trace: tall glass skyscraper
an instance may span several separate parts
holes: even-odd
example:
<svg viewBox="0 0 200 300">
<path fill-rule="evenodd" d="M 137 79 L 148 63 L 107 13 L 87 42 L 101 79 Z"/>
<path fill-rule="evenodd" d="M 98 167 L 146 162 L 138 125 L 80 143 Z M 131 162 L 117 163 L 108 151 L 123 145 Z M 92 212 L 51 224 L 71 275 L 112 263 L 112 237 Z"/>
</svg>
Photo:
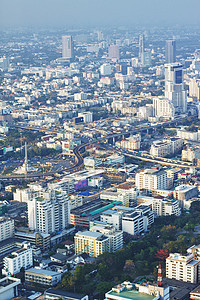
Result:
<svg viewBox="0 0 200 300">
<path fill-rule="evenodd" d="M 74 50 L 72 36 L 62 36 L 62 58 L 67 59 L 72 59 L 74 56 Z"/>
<path fill-rule="evenodd" d="M 175 63 L 176 61 L 176 41 L 174 40 L 167 40 L 166 43 L 166 48 L 165 53 L 166 63 Z"/>
<path fill-rule="evenodd" d="M 187 109 L 187 96 L 186 92 L 184 88 L 183 79 L 183 68 L 182 64 L 178 63 L 172 63 L 170 64 L 166 64 L 165 67 L 165 98 L 172 101 L 173 104 L 175 109 L 175 113 L 185 113 Z"/>
</svg>

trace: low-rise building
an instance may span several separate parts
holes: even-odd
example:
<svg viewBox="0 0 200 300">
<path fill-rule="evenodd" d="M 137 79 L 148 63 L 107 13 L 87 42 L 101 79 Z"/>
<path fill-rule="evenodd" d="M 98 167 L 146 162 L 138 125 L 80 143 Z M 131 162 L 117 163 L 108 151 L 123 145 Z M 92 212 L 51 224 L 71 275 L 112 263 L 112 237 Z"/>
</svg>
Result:
<svg viewBox="0 0 200 300">
<path fill-rule="evenodd" d="M 108 200 L 113 201 L 121 201 L 122 205 L 125 206 L 129 206 L 129 194 L 127 193 L 123 193 L 123 194 L 118 192 L 110 191 L 105 191 L 100 194 L 100 199 Z"/>
<path fill-rule="evenodd" d="M 151 300 L 159 300 L 157 299 L 164 300 L 169 300 L 169 286 L 159 286 L 155 283 L 151 283 L 151 284 L 146 282 L 139 284 L 133 285 L 130 281 L 126 281 L 121 284 L 119 284 L 114 287 L 110 291 L 105 294 L 105 300 L 122 300 L 120 299 L 129 300 L 136 300 L 140 299 Z"/>
<path fill-rule="evenodd" d="M 5 300 L 9 300 L 15 298 L 19 296 L 18 287 L 21 283 L 21 280 L 17 278 L 9 277 L 5 277 L 1 279 L 0 280 L 0 299 Z"/>
<path fill-rule="evenodd" d="M 55 299 L 66 300 L 87 300 L 89 299 L 88 295 L 85 295 L 74 293 L 69 292 L 56 289 L 49 288 L 49 289 L 45 291 L 45 300 L 51 300 Z"/>
<path fill-rule="evenodd" d="M 55 272 L 53 271 L 36 268 L 31 268 L 25 271 L 25 282 L 30 283 L 32 282 L 47 286 L 54 286 L 61 281 L 61 273 Z"/>
</svg>

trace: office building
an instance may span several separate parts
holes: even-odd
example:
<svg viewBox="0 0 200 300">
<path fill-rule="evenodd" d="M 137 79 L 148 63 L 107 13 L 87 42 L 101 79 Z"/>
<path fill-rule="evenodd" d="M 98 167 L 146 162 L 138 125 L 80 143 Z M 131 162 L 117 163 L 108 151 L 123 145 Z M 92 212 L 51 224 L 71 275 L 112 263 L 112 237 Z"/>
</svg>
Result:
<svg viewBox="0 0 200 300">
<path fill-rule="evenodd" d="M 105 191 L 100 194 L 100 199 L 114 201 L 119 201 L 121 202 L 123 206 L 129 206 L 129 194 L 127 193 L 122 193 L 111 191 Z"/>
<path fill-rule="evenodd" d="M 13 220 L 9 218 L 7 218 L 1 217 L 0 220 L 0 242 L 5 240 L 14 236 L 14 220 Z"/>
<path fill-rule="evenodd" d="M 179 138 L 171 138 L 170 140 L 154 141 L 152 145 L 151 144 L 150 153 L 151 155 L 157 157 L 167 157 L 173 155 L 182 150 L 183 146 L 183 140 Z"/>
<path fill-rule="evenodd" d="M 66 192 L 59 190 L 52 190 L 45 193 L 40 197 L 36 197 L 28 201 L 28 218 L 29 228 L 38 232 L 45 233 L 49 234 L 57 232 L 64 229 L 69 226 L 70 214 L 70 205 L 69 198 Z"/>
<path fill-rule="evenodd" d="M 198 190 L 197 186 L 184 185 L 184 184 L 176 187 L 174 191 L 174 198 L 178 200 L 181 208 L 185 208 L 186 205 L 187 207 L 187 201 L 190 199 L 194 198 L 198 196 Z"/>
<path fill-rule="evenodd" d="M 154 212 L 155 216 L 164 216 L 173 215 L 180 216 L 181 212 L 181 208 L 179 206 L 179 202 L 178 200 L 170 199 L 153 198 L 153 199 L 149 201 L 152 203 L 152 211 Z"/>
<path fill-rule="evenodd" d="M 171 100 L 167 99 L 163 97 L 157 97 L 153 98 L 153 115 L 156 117 L 167 119 L 173 119 L 174 117 L 175 111 L 174 106 Z"/>
<path fill-rule="evenodd" d="M 117 45 L 111 44 L 108 49 L 108 58 L 112 60 L 119 60 L 119 47 Z"/>
<path fill-rule="evenodd" d="M 91 112 L 85 112 L 81 113 L 78 113 L 78 117 L 83 117 L 83 122 L 85 123 L 89 123 L 93 122 L 93 113 Z"/>
<path fill-rule="evenodd" d="M 23 240 L 29 242 L 30 244 L 39 248 L 43 251 L 45 251 L 50 249 L 50 245 L 51 239 L 50 234 L 34 232 L 35 231 L 31 231 L 27 228 L 24 228 L 24 230 L 20 228 L 18 232 L 17 230 L 15 233 L 15 239 L 20 241 Z"/>
<path fill-rule="evenodd" d="M 100 217 L 100 221 L 108 224 L 112 224 L 116 229 L 117 230 L 121 230 L 122 228 L 122 220 L 123 212 L 113 210 L 109 210 L 109 209 L 104 212 L 103 211 Z"/>
<path fill-rule="evenodd" d="M 200 99 L 200 79 L 194 78 L 192 78 L 189 83 L 189 96 L 193 98 L 195 100 L 199 101 Z"/>
<path fill-rule="evenodd" d="M 61 273 L 48 270 L 44 269 L 34 268 L 30 268 L 25 271 L 25 282 L 32 283 L 37 283 L 41 285 L 50 286 L 54 286 L 61 281 Z"/>
<path fill-rule="evenodd" d="M 176 41 L 174 40 L 167 40 L 166 42 L 165 57 L 166 63 L 175 63 L 176 61 Z"/>
<path fill-rule="evenodd" d="M 182 255 L 178 253 L 170 253 L 169 257 L 166 260 L 166 277 L 172 279 L 193 283 L 197 283 L 199 279 L 199 271 L 200 261 L 196 259 L 193 255 L 193 254 Z"/>
<path fill-rule="evenodd" d="M 173 103 L 175 109 L 175 113 L 185 113 L 187 109 L 187 94 L 185 90 L 184 91 L 183 76 L 183 68 L 182 64 L 178 63 L 173 63 L 169 64 L 165 64 L 165 97 Z"/>
<path fill-rule="evenodd" d="M 67 59 L 73 59 L 74 55 L 74 48 L 73 43 L 72 36 L 62 36 L 62 58 Z"/>
<path fill-rule="evenodd" d="M 139 134 L 131 136 L 129 138 L 123 139 L 122 140 L 120 144 L 120 147 L 124 149 L 135 150 L 139 150 L 140 148 L 141 135 Z"/>
<path fill-rule="evenodd" d="M 109 225 L 104 225 L 106 226 L 101 228 L 99 225 L 98 228 L 92 227 L 89 231 L 77 232 L 74 238 L 75 244 L 75 253 L 78 254 L 86 253 L 90 256 L 93 257 L 97 257 L 105 252 L 114 252 L 122 248 L 123 248 L 123 232 L 121 231 L 117 231 L 113 226 Z"/>
<path fill-rule="evenodd" d="M 150 207 L 143 205 L 139 205 L 133 210 L 128 211 L 123 215 L 122 220 L 122 231 L 127 233 L 131 235 L 138 235 L 150 228 L 150 227 L 154 222 L 154 214 L 151 210 Z"/>
<path fill-rule="evenodd" d="M 24 243 L 24 247 L 11 253 L 11 254 L 3 258 L 3 261 L 4 267 L 2 271 L 2 274 L 5 275 L 12 275 L 20 272 L 21 268 L 23 267 L 24 269 L 29 268 L 33 265 L 33 255 L 32 250 L 29 245 L 31 245 L 27 243 Z"/>
<path fill-rule="evenodd" d="M 10 58 L 8 58 L 4 56 L 5 57 L 1 57 L 0 60 L 0 68 L 3 72 L 4 71 L 8 70 L 10 64 L 9 59 Z"/>
<path fill-rule="evenodd" d="M 8 276 L 9 277 L 5 277 L 1 279 L 0 280 L 0 299 L 5 300 L 16 299 L 19 295 L 18 287 L 21 283 L 21 281 L 20 279 Z"/>
<path fill-rule="evenodd" d="M 145 36 L 141 35 L 139 37 L 139 48 L 138 61 L 140 66 L 142 66 L 142 59 L 144 52 L 144 37 Z"/>
<path fill-rule="evenodd" d="M 110 64 L 106 64 L 106 63 L 102 65 L 101 64 L 100 71 L 100 72 L 102 76 L 106 76 L 111 75 L 112 71 L 111 65 Z"/>
<path fill-rule="evenodd" d="M 180 138 L 188 140 L 197 141 L 199 140 L 199 132 L 194 132 L 188 131 L 184 129 L 178 129 L 177 132 L 177 136 Z"/>
<path fill-rule="evenodd" d="M 136 187 L 140 190 L 145 189 L 143 190 L 151 191 L 157 189 L 162 189 L 166 190 L 167 188 L 167 174 L 164 170 L 152 169 L 147 169 L 145 170 L 140 172 L 136 174 Z"/>
</svg>

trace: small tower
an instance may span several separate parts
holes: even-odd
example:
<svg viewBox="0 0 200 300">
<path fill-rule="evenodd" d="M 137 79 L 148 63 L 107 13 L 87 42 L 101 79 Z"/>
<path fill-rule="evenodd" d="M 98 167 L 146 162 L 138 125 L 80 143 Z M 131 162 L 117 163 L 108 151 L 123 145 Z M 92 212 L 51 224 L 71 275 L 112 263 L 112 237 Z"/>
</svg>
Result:
<svg viewBox="0 0 200 300">
<path fill-rule="evenodd" d="M 161 264 L 159 264 L 158 269 L 158 275 L 157 282 L 157 286 L 160 287 L 162 286 L 162 273 Z"/>
</svg>

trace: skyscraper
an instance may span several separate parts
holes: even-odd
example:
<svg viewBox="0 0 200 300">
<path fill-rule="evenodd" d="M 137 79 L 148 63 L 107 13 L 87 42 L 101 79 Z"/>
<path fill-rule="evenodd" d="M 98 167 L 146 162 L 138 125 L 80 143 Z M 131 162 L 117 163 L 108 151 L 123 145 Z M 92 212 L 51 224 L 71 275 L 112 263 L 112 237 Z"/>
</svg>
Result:
<svg viewBox="0 0 200 300">
<path fill-rule="evenodd" d="M 109 46 L 108 53 L 109 59 L 118 60 L 119 58 L 119 47 L 116 45 L 112 44 Z"/>
<path fill-rule="evenodd" d="M 139 61 L 139 64 L 141 64 L 143 58 L 144 52 L 144 37 L 145 36 L 141 35 L 139 37 L 139 53 L 138 57 Z"/>
<path fill-rule="evenodd" d="M 165 64 L 165 98 L 171 100 L 173 104 L 175 109 L 175 113 L 185 113 L 187 108 L 187 95 L 185 89 L 184 91 L 183 76 L 183 67 L 181 63 L 173 63 L 169 64 Z"/>
<path fill-rule="evenodd" d="M 62 230 L 68 226 L 70 221 L 70 204 L 69 199 L 67 193 L 61 190 L 50 190 L 46 192 L 41 191 L 37 192 L 37 197 L 36 195 L 27 201 L 28 207 L 28 218 L 29 228 L 38 232 L 42 233 L 46 233 L 50 234 Z"/>
<path fill-rule="evenodd" d="M 166 43 L 165 55 L 166 57 L 166 63 L 175 63 L 176 61 L 176 41 L 174 40 L 167 40 Z"/>
<path fill-rule="evenodd" d="M 74 50 L 72 36 L 62 36 L 62 58 L 68 59 L 72 59 L 74 56 Z"/>
</svg>

